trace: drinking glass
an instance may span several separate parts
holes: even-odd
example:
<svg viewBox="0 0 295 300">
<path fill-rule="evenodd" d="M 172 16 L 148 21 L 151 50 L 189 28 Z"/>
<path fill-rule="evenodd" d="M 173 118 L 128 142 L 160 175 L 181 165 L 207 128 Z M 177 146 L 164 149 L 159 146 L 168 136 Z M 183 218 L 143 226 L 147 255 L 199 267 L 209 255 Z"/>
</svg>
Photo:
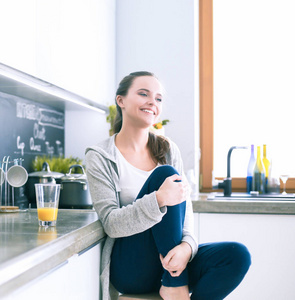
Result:
<svg viewBox="0 0 295 300">
<path fill-rule="evenodd" d="M 58 208 L 60 191 L 60 184 L 53 184 L 50 183 L 46 184 L 35 184 L 36 195 L 37 209 L 38 216 L 39 226 L 55 226 L 58 212 Z"/>
<path fill-rule="evenodd" d="M 283 174 L 285 175 L 280 175 L 280 178 L 283 184 L 283 190 L 282 194 L 285 195 L 287 194 L 286 189 L 286 183 L 289 177 L 289 175 Z"/>
</svg>

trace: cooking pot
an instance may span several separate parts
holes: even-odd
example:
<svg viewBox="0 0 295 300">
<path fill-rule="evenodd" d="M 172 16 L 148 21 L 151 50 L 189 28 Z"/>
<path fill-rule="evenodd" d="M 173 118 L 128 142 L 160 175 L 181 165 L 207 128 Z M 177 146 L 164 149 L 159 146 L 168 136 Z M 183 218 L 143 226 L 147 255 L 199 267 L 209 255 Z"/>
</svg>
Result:
<svg viewBox="0 0 295 300">
<path fill-rule="evenodd" d="M 86 175 L 84 171 L 84 168 L 80 165 L 75 164 L 75 165 L 70 166 L 69 171 L 66 175 L 61 178 L 61 190 L 60 195 L 59 208 L 65 208 L 86 209 L 92 209 L 92 203 L 89 191 L 87 179 Z M 79 168 L 82 170 L 82 174 L 72 174 L 73 168 Z"/>
<path fill-rule="evenodd" d="M 65 175 L 62 173 L 57 172 L 53 172 L 51 171 L 48 163 L 44 162 L 42 166 L 42 170 L 41 171 L 33 172 L 28 174 L 28 180 L 26 184 L 26 194 L 30 203 L 32 208 L 36 208 L 36 203 L 35 184 L 38 183 L 60 183 L 60 178 Z"/>
</svg>

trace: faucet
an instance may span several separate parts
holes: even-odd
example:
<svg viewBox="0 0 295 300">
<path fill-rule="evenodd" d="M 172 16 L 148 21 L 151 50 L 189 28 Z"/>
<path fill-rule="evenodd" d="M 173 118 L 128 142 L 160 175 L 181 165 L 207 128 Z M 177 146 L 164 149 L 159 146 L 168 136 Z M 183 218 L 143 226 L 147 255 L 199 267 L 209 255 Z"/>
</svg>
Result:
<svg viewBox="0 0 295 300">
<path fill-rule="evenodd" d="M 229 149 L 227 157 L 227 176 L 223 181 L 217 180 L 215 180 L 214 176 L 212 179 L 212 188 L 215 189 L 223 189 L 224 191 L 224 196 L 231 196 L 232 192 L 232 179 L 230 173 L 230 164 L 231 154 L 234 149 L 248 149 L 248 147 L 240 146 L 233 146 Z"/>
</svg>

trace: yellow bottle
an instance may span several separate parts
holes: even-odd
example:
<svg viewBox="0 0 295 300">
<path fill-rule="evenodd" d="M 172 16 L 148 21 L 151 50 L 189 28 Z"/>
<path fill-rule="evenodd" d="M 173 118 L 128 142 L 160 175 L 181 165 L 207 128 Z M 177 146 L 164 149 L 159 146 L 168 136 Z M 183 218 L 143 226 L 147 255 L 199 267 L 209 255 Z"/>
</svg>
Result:
<svg viewBox="0 0 295 300">
<path fill-rule="evenodd" d="M 265 190 L 266 194 L 268 192 L 267 190 L 269 174 L 270 166 L 270 161 L 267 159 L 266 154 L 266 146 L 264 143 L 263 148 L 263 156 L 262 160 L 265 170 Z"/>
<path fill-rule="evenodd" d="M 252 185 L 252 191 L 256 191 L 260 193 L 258 194 L 264 194 L 265 192 L 265 169 L 263 164 L 261 158 L 260 146 L 257 146 L 257 152 L 256 163 L 254 169 Z"/>
</svg>

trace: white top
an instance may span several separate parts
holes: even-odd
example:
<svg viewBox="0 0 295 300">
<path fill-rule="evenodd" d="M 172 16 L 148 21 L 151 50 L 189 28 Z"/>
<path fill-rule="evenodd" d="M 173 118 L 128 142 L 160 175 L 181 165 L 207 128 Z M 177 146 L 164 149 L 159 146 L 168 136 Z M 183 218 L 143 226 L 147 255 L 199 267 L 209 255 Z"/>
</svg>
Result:
<svg viewBox="0 0 295 300">
<path fill-rule="evenodd" d="M 137 197 L 142 187 L 154 169 L 150 171 L 145 171 L 137 168 L 130 164 L 121 153 L 117 147 L 116 149 L 118 156 L 118 167 L 119 175 L 120 181 L 119 179 L 119 184 L 121 191 L 119 194 L 120 206 L 127 206 L 128 204 L 132 204 Z"/>
</svg>

